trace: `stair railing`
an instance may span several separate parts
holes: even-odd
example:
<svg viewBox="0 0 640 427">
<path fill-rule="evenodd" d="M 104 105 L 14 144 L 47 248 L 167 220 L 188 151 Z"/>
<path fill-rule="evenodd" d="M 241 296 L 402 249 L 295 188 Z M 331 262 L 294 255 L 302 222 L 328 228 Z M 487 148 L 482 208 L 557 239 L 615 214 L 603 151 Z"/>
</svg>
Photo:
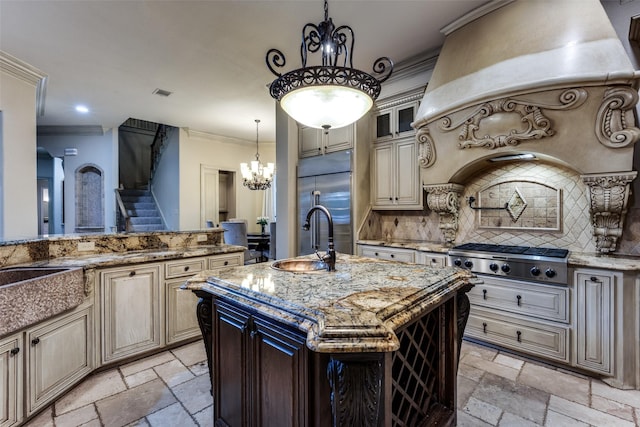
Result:
<svg viewBox="0 0 640 427">
<path fill-rule="evenodd" d="M 118 220 L 117 227 L 118 231 L 122 231 L 127 232 L 131 231 L 131 222 L 130 217 L 123 203 L 119 189 L 116 188 L 115 190 L 117 206 L 118 206 Z"/>
<path fill-rule="evenodd" d="M 157 166 L 159 162 L 162 150 L 165 142 L 167 138 L 167 126 L 160 124 L 157 129 L 155 134 L 154 139 L 151 145 L 150 174 L 150 179 L 153 178 L 154 173 Z"/>
</svg>

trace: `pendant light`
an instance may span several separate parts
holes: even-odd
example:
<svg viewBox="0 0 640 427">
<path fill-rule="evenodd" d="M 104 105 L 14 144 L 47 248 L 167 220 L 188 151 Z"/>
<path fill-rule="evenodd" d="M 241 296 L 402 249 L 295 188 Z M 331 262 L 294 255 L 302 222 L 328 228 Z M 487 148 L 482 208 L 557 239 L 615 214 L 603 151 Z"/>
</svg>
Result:
<svg viewBox="0 0 640 427">
<path fill-rule="evenodd" d="M 247 187 L 251 190 L 265 190 L 270 188 L 274 172 L 274 163 L 269 163 L 265 166 L 260 162 L 258 146 L 258 128 L 260 120 L 256 118 L 256 151 L 255 160 L 248 163 L 241 163 L 241 172 L 243 179 L 243 185 Z"/>
<path fill-rule="evenodd" d="M 324 21 L 317 25 L 308 22 L 302 29 L 301 59 L 302 67 L 284 74 L 279 73 L 275 68 L 283 67 L 286 61 L 284 55 L 280 50 L 273 48 L 267 52 L 266 61 L 269 70 L 278 77 L 270 84 L 270 95 L 279 102 L 286 113 L 301 124 L 315 128 L 329 129 L 342 127 L 357 121 L 370 109 L 381 90 L 381 83 L 389 78 L 393 70 L 393 62 L 387 57 L 378 58 L 373 65 L 373 72 L 381 78 L 378 79 L 367 73 L 353 68 L 352 56 L 354 44 L 354 32 L 349 26 L 343 25 L 336 28 L 328 14 L 328 2 L 324 0 Z M 307 55 L 319 51 L 321 55 L 321 65 L 307 67 Z"/>
</svg>

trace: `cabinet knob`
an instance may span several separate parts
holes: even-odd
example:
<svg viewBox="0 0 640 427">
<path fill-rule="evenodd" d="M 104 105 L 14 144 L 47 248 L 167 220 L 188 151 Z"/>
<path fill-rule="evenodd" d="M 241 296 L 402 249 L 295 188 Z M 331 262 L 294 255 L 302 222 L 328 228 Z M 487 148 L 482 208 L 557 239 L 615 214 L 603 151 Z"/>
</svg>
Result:
<svg viewBox="0 0 640 427">
<path fill-rule="evenodd" d="M 389 200 L 391 201 L 394 199 L 391 197 L 389 197 Z"/>
<path fill-rule="evenodd" d="M 35 345 L 39 344 L 40 340 L 40 339 L 36 337 L 37 338 L 32 339 L 31 343 L 35 346 Z"/>
<path fill-rule="evenodd" d="M 600 282 L 596 276 L 592 276 L 591 275 L 590 280 L 593 282 Z"/>
<path fill-rule="evenodd" d="M 13 356 L 17 355 L 20 351 L 20 349 L 21 348 L 17 347 L 10 350 L 10 355 Z"/>
<path fill-rule="evenodd" d="M 398 199 L 398 197 L 395 197 L 396 202 Z"/>
<path fill-rule="evenodd" d="M 391 259 L 392 258 L 395 258 L 395 254 L 390 254 Z"/>
<path fill-rule="evenodd" d="M 228 261 L 224 261 L 224 265 L 227 266 L 229 262 Z"/>
<path fill-rule="evenodd" d="M 184 269 L 185 272 L 189 271 L 190 266 L 189 268 L 189 266 L 185 266 Z"/>
<path fill-rule="evenodd" d="M 135 271 L 131 271 L 129 274 L 130 278 L 131 277 L 135 276 L 136 272 Z"/>
</svg>

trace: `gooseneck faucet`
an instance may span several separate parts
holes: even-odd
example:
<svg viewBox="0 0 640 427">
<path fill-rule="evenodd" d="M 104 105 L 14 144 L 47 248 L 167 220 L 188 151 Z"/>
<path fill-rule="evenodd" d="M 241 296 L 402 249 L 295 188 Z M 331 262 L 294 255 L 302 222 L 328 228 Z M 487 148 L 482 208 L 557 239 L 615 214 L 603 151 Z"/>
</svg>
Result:
<svg viewBox="0 0 640 427">
<path fill-rule="evenodd" d="M 328 251 L 322 256 L 316 251 L 317 256 L 327 264 L 327 271 L 335 271 L 336 255 L 334 247 L 334 236 L 333 219 L 331 214 L 327 208 L 321 205 L 315 205 L 308 211 L 305 222 L 302 228 L 308 231 L 310 228 L 310 220 L 314 212 L 319 211 L 326 215 L 328 222 Z"/>
</svg>

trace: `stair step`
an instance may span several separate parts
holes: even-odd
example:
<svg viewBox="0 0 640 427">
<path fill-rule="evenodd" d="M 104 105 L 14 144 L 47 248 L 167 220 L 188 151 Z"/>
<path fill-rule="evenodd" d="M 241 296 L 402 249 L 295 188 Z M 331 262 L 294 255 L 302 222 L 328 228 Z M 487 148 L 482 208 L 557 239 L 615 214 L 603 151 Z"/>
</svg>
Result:
<svg viewBox="0 0 640 427">
<path fill-rule="evenodd" d="M 156 209 L 141 210 L 131 209 L 127 209 L 127 214 L 131 217 L 150 217 L 158 216 L 158 213 Z"/>
<path fill-rule="evenodd" d="M 137 202 L 133 203 L 125 203 L 125 208 L 129 210 L 129 209 L 134 210 L 153 210 L 157 209 L 155 203 Z"/>
<path fill-rule="evenodd" d="M 148 225 L 157 224 L 162 225 L 162 219 L 158 216 L 154 216 L 156 217 L 131 217 L 130 220 L 132 225 Z"/>
<path fill-rule="evenodd" d="M 161 231 L 165 228 L 161 225 L 153 224 L 151 225 L 134 225 L 131 227 L 131 231 L 135 232 L 148 231 Z"/>
<path fill-rule="evenodd" d="M 125 204 L 128 203 L 142 202 L 147 203 L 153 203 L 154 201 L 152 196 L 121 196 L 121 199 Z"/>
<path fill-rule="evenodd" d="M 125 189 L 123 190 L 119 190 L 122 197 L 123 196 L 150 196 L 150 193 L 151 194 L 149 190 L 133 189 Z"/>
</svg>

